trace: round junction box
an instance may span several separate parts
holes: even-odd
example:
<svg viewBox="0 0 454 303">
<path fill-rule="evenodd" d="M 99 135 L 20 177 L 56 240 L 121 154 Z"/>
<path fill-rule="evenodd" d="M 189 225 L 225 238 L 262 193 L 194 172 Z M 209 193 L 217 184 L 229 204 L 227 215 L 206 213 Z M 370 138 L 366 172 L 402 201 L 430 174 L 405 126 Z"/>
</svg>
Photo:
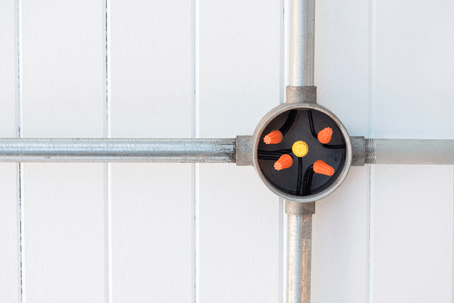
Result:
<svg viewBox="0 0 454 303">
<path fill-rule="evenodd" d="M 352 150 L 351 141 L 346 129 L 337 117 L 331 112 L 322 106 L 312 103 L 288 103 L 279 105 L 268 113 L 260 122 L 254 134 L 252 150 L 253 154 L 253 163 L 257 172 L 264 182 L 274 193 L 287 200 L 295 202 L 312 202 L 324 198 L 337 189 L 346 177 L 350 168 L 352 160 Z M 330 176 L 313 172 L 314 164 L 317 160 L 321 160 L 334 169 L 334 174 Z M 288 168 L 280 170 L 275 169 L 274 164 L 283 153 L 292 156 L 293 164 Z M 274 130 L 282 130 L 283 134 L 282 142 L 276 144 L 265 144 L 264 137 Z M 322 144 L 318 139 L 318 133 L 328 127 L 332 129 L 332 139 L 328 144 Z M 303 156 L 294 153 L 293 146 L 300 141 L 304 142 L 308 148 L 307 154 Z"/>
</svg>

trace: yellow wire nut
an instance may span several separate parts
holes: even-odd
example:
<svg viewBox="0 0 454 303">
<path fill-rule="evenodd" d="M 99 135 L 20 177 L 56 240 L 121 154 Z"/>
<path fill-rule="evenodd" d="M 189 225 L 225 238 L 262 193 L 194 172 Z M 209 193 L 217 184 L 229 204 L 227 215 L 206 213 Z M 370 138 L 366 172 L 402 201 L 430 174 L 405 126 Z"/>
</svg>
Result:
<svg viewBox="0 0 454 303">
<path fill-rule="evenodd" d="M 309 150 L 308 145 L 303 141 L 297 141 L 293 144 L 292 148 L 292 152 L 298 157 L 302 157 L 306 156 Z"/>
</svg>

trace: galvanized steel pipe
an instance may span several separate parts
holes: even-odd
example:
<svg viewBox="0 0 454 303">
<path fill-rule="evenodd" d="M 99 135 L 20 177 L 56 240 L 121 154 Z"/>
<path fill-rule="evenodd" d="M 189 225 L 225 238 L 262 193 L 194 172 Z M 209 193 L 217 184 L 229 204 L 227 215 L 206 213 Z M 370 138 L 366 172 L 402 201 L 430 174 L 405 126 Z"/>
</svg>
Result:
<svg viewBox="0 0 454 303">
<path fill-rule="evenodd" d="M 236 139 L 0 139 L 0 162 L 163 162 L 186 163 L 235 163 Z"/>
<path fill-rule="evenodd" d="M 311 260 L 312 246 L 311 242 L 312 234 L 312 214 L 301 215 L 289 214 L 288 217 L 288 228 L 287 245 L 288 249 L 287 254 L 287 291 L 286 295 L 287 299 L 287 303 L 310 303 L 311 285 Z"/>
<path fill-rule="evenodd" d="M 287 88 L 287 103 L 302 102 L 316 102 L 316 90 L 314 86 L 314 56 L 315 41 L 314 37 L 315 25 L 315 0 L 290 0 L 290 32 L 289 85 Z M 309 303 L 311 290 L 311 259 L 312 215 L 315 211 L 315 203 L 298 203 L 286 201 L 286 213 L 288 214 L 287 243 L 287 274 L 286 297 L 287 303 Z M 304 208 L 308 207 L 314 209 L 308 210 Z"/>
<path fill-rule="evenodd" d="M 428 140 L 406 139 L 366 139 L 366 163 L 373 164 L 416 164 L 449 165 L 454 164 L 454 140 Z"/>
<path fill-rule="evenodd" d="M 291 20 L 290 21 L 290 68 L 289 86 L 314 86 L 314 54 L 315 42 L 314 38 L 315 24 L 315 0 L 291 0 L 290 7 Z"/>
</svg>

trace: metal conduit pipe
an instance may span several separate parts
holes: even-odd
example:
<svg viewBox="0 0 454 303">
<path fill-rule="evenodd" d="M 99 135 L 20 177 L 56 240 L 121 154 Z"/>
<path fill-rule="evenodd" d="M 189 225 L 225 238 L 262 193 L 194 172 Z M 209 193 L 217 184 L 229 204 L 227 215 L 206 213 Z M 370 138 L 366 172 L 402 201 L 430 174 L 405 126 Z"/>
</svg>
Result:
<svg viewBox="0 0 454 303">
<path fill-rule="evenodd" d="M 315 0 L 291 0 L 290 5 L 290 32 L 289 85 L 286 89 L 286 103 L 296 103 L 301 102 L 316 103 L 316 88 L 314 85 L 314 65 L 315 43 L 314 35 L 315 25 Z M 287 230 L 287 265 L 286 298 L 287 303 L 309 303 L 311 290 L 312 216 L 315 212 L 315 202 L 305 203 L 301 203 L 286 201 L 285 205 L 288 223 Z"/>
<path fill-rule="evenodd" d="M 362 166 L 366 164 L 388 164 L 419 165 L 423 164 L 436 165 L 454 165 L 454 140 L 436 140 L 414 139 L 367 139 L 363 137 L 351 137 L 353 154 L 352 166 Z"/>
<path fill-rule="evenodd" d="M 312 251 L 311 247 L 312 225 L 312 215 L 288 215 L 288 238 L 289 248 L 287 257 L 288 262 L 287 275 L 287 302 L 310 302 L 311 286 L 311 255 Z"/>
<path fill-rule="evenodd" d="M 430 164 L 447 165 L 454 164 L 454 140 L 430 140 L 384 139 L 366 139 L 366 163 L 373 164 Z"/>
<path fill-rule="evenodd" d="M 0 162 L 154 162 L 177 163 L 237 163 L 237 165 L 252 165 L 252 136 L 239 136 L 235 139 L 95 139 L 0 139 Z M 454 140 L 386 139 L 367 139 L 363 137 L 351 137 L 353 149 L 353 166 L 360 166 L 367 164 L 409 164 L 454 165 Z"/>
<path fill-rule="evenodd" d="M 236 163 L 236 139 L 0 139 L 0 162 L 138 162 L 209 163 Z"/>
<path fill-rule="evenodd" d="M 315 20 L 315 0 L 291 0 L 290 7 L 291 20 L 290 29 L 290 68 L 289 86 L 314 86 L 314 46 L 315 42 L 314 38 Z"/>
<path fill-rule="evenodd" d="M 307 203 L 301 203 L 286 201 L 285 207 L 285 211 L 288 216 L 287 221 L 287 276 L 286 299 L 287 303 L 297 303 L 301 302 L 310 303 L 311 285 L 311 279 L 312 229 L 312 216 L 315 212 L 315 202 Z"/>
</svg>

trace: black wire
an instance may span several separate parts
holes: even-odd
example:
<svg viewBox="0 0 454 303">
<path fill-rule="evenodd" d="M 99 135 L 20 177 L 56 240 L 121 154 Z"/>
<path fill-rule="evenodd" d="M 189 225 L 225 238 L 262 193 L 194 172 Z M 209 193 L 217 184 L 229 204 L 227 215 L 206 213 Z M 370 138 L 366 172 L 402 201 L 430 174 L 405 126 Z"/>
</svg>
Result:
<svg viewBox="0 0 454 303">
<path fill-rule="evenodd" d="M 342 149 L 346 148 L 346 145 L 345 144 L 335 145 L 322 144 L 322 146 L 328 149 Z"/>
<path fill-rule="evenodd" d="M 304 176 L 303 187 L 303 195 L 305 196 L 310 194 L 312 183 L 312 179 L 314 174 L 313 165 L 312 165 L 307 168 L 307 169 Z"/>
<path fill-rule="evenodd" d="M 290 149 L 280 149 L 282 150 L 268 151 L 262 150 L 258 150 L 258 154 L 267 155 L 278 155 L 289 154 L 293 151 Z"/>
<path fill-rule="evenodd" d="M 303 161 L 302 157 L 298 157 L 298 171 L 297 184 L 296 195 L 299 196 L 301 191 L 302 180 L 303 166 Z"/>
<path fill-rule="evenodd" d="M 319 138 L 318 137 L 315 131 L 313 119 L 312 115 L 312 111 L 310 110 L 307 111 L 308 114 L 309 124 L 312 136 L 315 138 Z"/>
<path fill-rule="evenodd" d="M 259 160 L 270 160 L 277 161 L 280 157 L 281 156 L 267 155 L 263 155 L 259 154 L 258 157 Z"/>
<path fill-rule="evenodd" d="M 286 120 L 284 124 L 279 130 L 282 134 L 284 136 L 289 130 L 293 124 L 297 114 L 297 110 L 290 110 Z"/>
</svg>

